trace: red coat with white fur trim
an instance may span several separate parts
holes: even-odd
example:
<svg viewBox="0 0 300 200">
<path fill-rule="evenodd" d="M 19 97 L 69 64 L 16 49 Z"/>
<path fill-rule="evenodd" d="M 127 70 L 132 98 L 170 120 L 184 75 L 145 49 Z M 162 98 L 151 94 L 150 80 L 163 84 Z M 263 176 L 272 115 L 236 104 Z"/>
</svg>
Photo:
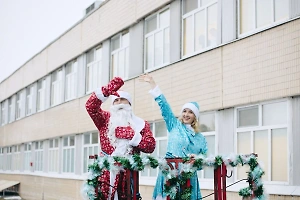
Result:
<svg viewBox="0 0 300 200">
<path fill-rule="evenodd" d="M 94 92 L 91 96 L 86 103 L 86 108 L 88 113 L 94 122 L 94 123 L 99 131 L 101 149 L 107 154 L 110 155 L 114 151 L 114 147 L 110 143 L 108 136 L 107 137 L 110 113 L 101 109 L 102 101 L 98 99 Z M 151 131 L 149 123 L 145 120 L 145 126 L 140 133 L 142 135 L 142 139 L 138 146 L 133 147 L 134 153 L 139 153 L 140 151 L 146 153 L 152 153 L 155 148 L 155 140 Z M 129 127 L 116 127 L 116 137 L 130 140 L 134 136 L 134 132 L 132 128 L 128 126 Z"/>
<path fill-rule="evenodd" d="M 108 135 L 108 127 L 109 123 L 110 113 L 101 109 L 102 100 L 98 99 L 95 93 L 92 94 L 86 103 L 86 109 L 88 113 L 94 122 L 94 123 L 99 131 L 101 149 L 107 154 L 110 155 L 114 152 L 115 149 L 110 142 Z M 142 152 L 147 153 L 151 153 L 154 151 L 156 142 L 150 129 L 149 123 L 145 120 L 145 125 L 143 129 L 142 129 L 140 133 L 142 138 L 137 147 L 133 147 L 133 153 L 138 153 Z M 108 200 L 109 185 L 110 179 L 109 171 L 105 171 L 99 179 L 99 181 L 107 183 L 101 185 L 101 190 L 103 197 L 103 199 Z M 128 126 L 129 127 L 117 127 L 115 131 L 116 137 L 130 140 L 134 136 L 134 132 L 132 128 Z M 119 200 L 124 198 L 122 196 L 126 199 L 126 193 L 125 188 L 127 187 L 122 187 L 121 191 L 122 190 L 121 194 L 118 194 Z M 119 180 L 120 176 L 117 175 L 115 183 L 115 187 Z M 113 190 L 113 195 L 116 190 Z M 122 185 L 125 186 L 123 181 Z"/>
</svg>

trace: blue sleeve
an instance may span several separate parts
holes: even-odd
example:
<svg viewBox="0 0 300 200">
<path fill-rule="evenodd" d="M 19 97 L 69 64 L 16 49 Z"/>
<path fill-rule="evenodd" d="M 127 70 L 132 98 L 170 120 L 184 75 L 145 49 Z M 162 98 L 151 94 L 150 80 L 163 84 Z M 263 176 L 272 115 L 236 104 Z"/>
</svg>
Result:
<svg viewBox="0 0 300 200">
<path fill-rule="evenodd" d="M 200 150 L 200 153 L 206 155 L 208 150 L 207 146 L 207 142 L 205 137 L 203 136 L 202 135 L 203 138 Z"/>
<path fill-rule="evenodd" d="M 178 121 L 174 114 L 173 113 L 170 106 L 165 97 L 163 94 L 162 94 L 155 98 L 155 100 L 158 104 L 160 108 L 164 121 L 165 120 L 167 128 L 168 131 L 170 132 L 174 127 Z"/>
</svg>

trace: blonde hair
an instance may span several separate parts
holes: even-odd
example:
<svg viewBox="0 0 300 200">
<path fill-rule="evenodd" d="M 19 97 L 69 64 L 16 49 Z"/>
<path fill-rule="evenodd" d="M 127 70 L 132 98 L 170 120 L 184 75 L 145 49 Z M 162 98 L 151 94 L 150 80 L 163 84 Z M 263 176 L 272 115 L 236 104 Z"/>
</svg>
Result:
<svg viewBox="0 0 300 200">
<path fill-rule="evenodd" d="M 200 131 L 200 126 L 199 121 L 198 123 L 196 116 L 194 120 L 191 124 L 192 128 L 194 129 L 195 133 L 199 133 Z M 179 118 L 179 120 L 183 123 L 184 123 L 181 115 Z"/>
</svg>

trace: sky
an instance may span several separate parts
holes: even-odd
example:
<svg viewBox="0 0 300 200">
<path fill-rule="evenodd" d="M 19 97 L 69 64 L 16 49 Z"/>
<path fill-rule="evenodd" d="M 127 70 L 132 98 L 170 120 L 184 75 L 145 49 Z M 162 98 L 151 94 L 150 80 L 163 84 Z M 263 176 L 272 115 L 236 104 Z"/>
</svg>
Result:
<svg viewBox="0 0 300 200">
<path fill-rule="evenodd" d="M 8 77 L 36 54 L 57 38 L 63 33 L 83 18 L 85 9 L 96 0 L 12 0 L 0 0 L 0 83 Z"/>
</svg>

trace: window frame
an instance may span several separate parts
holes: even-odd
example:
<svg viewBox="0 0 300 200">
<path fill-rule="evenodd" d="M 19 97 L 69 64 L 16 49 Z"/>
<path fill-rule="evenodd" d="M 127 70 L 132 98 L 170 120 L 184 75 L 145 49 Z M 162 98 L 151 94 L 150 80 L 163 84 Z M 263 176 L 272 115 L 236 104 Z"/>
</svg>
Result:
<svg viewBox="0 0 300 200">
<path fill-rule="evenodd" d="M 103 48 L 102 44 L 86 52 L 86 67 L 85 65 L 86 70 L 86 74 L 85 78 L 86 83 L 85 92 L 87 94 L 91 93 L 97 88 L 101 86 L 101 80 L 103 75 L 102 71 L 103 57 Z M 88 63 L 88 54 L 90 53 L 92 52 L 94 58 L 93 61 L 92 61 Z M 97 71 L 96 80 L 94 80 L 93 73 L 91 73 L 91 78 L 90 75 L 90 70 L 94 71 L 96 69 Z M 97 50 L 98 50 L 101 49 L 100 56 L 101 54 L 100 59 L 97 59 Z"/>
<path fill-rule="evenodd" d="M 64 102 L 64 72 L 63 67 L 60 67 L 60 68 L 51 73 L 51 77 L 50 102 L 51 107 L 57 106 L 58 105 Z M 53 76 L 55 75 L 57 76 L 57 80 L 53 81 Z M 58 96 L 55 96 L 56 95 Z"/>
<path fill-rule="evenodd" d="M 166 127 L 166 135 L 164 136 L 158 137 L 157 138 L 155 134 L 156 126 L 155 124 L 158 123 L 164 123 L 166 122 L 162 119 L 160 120 L 158 120 L 150 122 L 149 121 L 150 127 L 156 142 L 156 146 L 154 151 L 151 155 L 150 154 L 146 154 L 147 155 L 149 155 L 155 157 L 163 157 L 166 155 L 159 155 L 160 156 L 154 155 L 154 153 L 155 151 L 158 155 L 159 154 L 159 141 L 167 141 L 168 137 L 168 132 Z M 141 182 L 146 185 L 154 185 L 156 179 L 158 174 L 159 170 L 158 168 L 154 169 L 153 169 L 149 167 L 147 168 L 145 168 L 144 171 L 148 170 L 147 171 L 147 176 L 142 175 L 142 172 L 140 172 Z M 150 176 L 150 170 L 156 170 L 156 175 L 154 176 Z M 146 153 L 141 153 L 144 154 Z"/>
<path fill-rule="evenodd" d="M 153 71 L 157 69 L 161 68 L 169 64 L 170 62 L 170 34 L 171 18 L 171 14 L 170 5 L 167 6 L 161 9 L 155 13 L 145 18 L 144 23 L 145 23 L 144 28 L 144 32 L 145 32 L 143 40 L 144 40 L 144 72 L 148 72 Z M 155 63 L 155 34 L 162 32 L 163 34 L 163 42 L 164 40 L 164 31 L 167 29 L 169 29 L 169 50 L 168 61 L 164 61 L 165 45 L 164 41 L 163 44 L 163 49 L 162 54 L 163 52 L 162 59 L 163 60 L 162 64 L 156 66 Z M 152 60 L 153 66 L 149 68 L 147 66 L 147 38 L 151 37 L 151 35 L 154 39 L 153 40 L 153 56 Z M 160 14 L 166 11 L 169 10 L 169 15 L 170 22 L 169 20 L 169 25 L 167 26 L 160 27 Z M 146 26 L 147 20 L 151 19 L 155 16 L 156 18 L 156 22 L 157 26 L 156 29 L 148 33 L 146 33 Z"/>
<path fill-rule="evenodd" d="M 4 157 L 5 159 L 4 154 L 4 147 L 0 147 L 0 171 L 4 171 L 5 167 L 4 166 Z"/>
<path fill-rule="evenodd" d="M 34 165 L 34 171 L 39 172 L 43 172 L 44 166 L 44 141 L 37 141 L 35 142 L 35 146 L 34 153 L 35 155 L 34 160 L 35 158 Z"/>
<path fill-rule="evenodd" d="M 7 124 L 8 122 L 8 100 L 5 100 L 1 102 L 1 126 L 3 126 Z"/>
<path fill-rule="evenodd" d="M 77 96 L 77 84 L 78 80 L 77 76 L 78 72 L 78 61 L 79 60 L 75 59 L 69 62 L 65 65 L 65 82 L 64 86 L 65 90 L 64 94 L 65 94 L 64 100 L 67 101 L 69 101 L 75 99 Z M 71 68 L 72 72 L 68 74 L 67 73 L 67 68 Z M 71 94 L 70 95 L 70 96 L 67 95 Z"/>
<path fill-rule="evenodd" d="M 201 0 L 198 0 L 197 7 L 197 9 L 195 9 L 187 13 L 183 14 L 184 12 L 184 6 L 182 2 L 181 11 L 182 12 L 181 19 L 181 55 L 182 59 L 186 58 L 199 53 L 204 52 L 208 50 L 216 47 L 217 45 L 214 46 L 214 45 L 207 46 L 207 42 L 208 36 L 207 38 L 208 32 L 208 8 L 214 4 L 217 4 L 218 7 L 219 0 L 214 0 L 204 6 L 199 6 Z M 204 10 L 205 10 L 205 24 L 206 22 L 205 31 L 205 46 L 204 48 L 199 50 L 195 50 L 195 14 L 203 10 Z M 192 25 L 193 51 L 184 55 L 184 19 L 188 18 L 188 17 L 192 16 Z M 217 31 L 221 31 L 219 30 L 217 29 Z M 218 37 L 218 33 L 217 36 L 215 37 Z M 218 38 L 215 39 L 218 40 Z"/>
<path fill-rule="evenodd" d="M 37 81 L 37 87 L 36 104 L 37 107 L 36 108 L 37 112 L 40 112 L 45 110 L 46 108 L 46 90 L 47 84 L 46 77 L 43 78 Z M 39 84 L 43 85 L 41 86 L 43 87 L 39 88 Z"/>
<path fill-rule="evenodd" d="M 34 102 L 35 94 L 35 86 L 36 85 L 32 84 L 28 86 L 25 91 L 26 91 L 25 106 L 25 115 L 28 116 L 33 114 L 34 112 L 35 114 L 34 109 L 34 104 L 35 100 Z M 30 95 L 28 95 L 28 90 L 29 89 L 30 91 Z M 31 110 L 29 113 L 28 109 L 29 111 L 29 105 Z M 28 96 L 29 96 L 30 101 L 28 101 Z"/>
<path fill-rule="evenodd" d="M 24 158 L 23 160 L 24 172 L 30 172 L 32 168 L 32 166 L 30 165 L 32 161 L 32 144 L 30 141 L 29 143 L 25 143 L 24 146 Z"/>
<path fill-rule="evenodd" d="M 129 61 L 130 57 L 130 31 L 131 30 L 127 29 L 123 31 L 110 38 L 111 44 L 111 49 L 112 49 L 112 40 L 113 40 L 119 37 L 119 48 L 115 49 L 115 50 L 111 50 L 110 56 L 110 64 L 111 62 L 110 69 L 110 73 L 112 77 L 118 76 L 122 77 L 123 80 L 125 80 L 129 79 L 129 70 L 130 65 Z M 114 65 L 113 56 L 118 55 L 118 59 L 117 57 L 118 62 L 117 66 L 116 66 L 119 71 L 119 53 L 123 51 L 125 51 L 124 54 L 124 63 L 125 67 L 124 72 L 125 75 L 123 76 L 118 73 L 116 74 L 114 71 Z M 128 45 L 126 46 L 123 45 L 123 37 L 121 37 L 125 35 L 128 34 Z M 128 55 L 126 54 L 127 52 L 128 54 Z M 129 60 L 126 60 L 127 59 Z"/>
<path fill-rule="evenodd" d="M 16 93 L 15 112 L 15 120 L 18 120 L 22 118 L 23 117 L 22 115 L 23 109 L 26 109 L 22 107 L 24 106 L 23 105 L 24 97 L 23 99 L 24 93 L 22 89 L 21 91 L 20 91 Z M 17 98 L 19 97 L 20 99 Z"/>
<path fill-rule="evenodd" d="M 86 156 L 84 155 L 85 149 L 87 149 L 87 153 L 89 153 L 89 148 L 92 148 L 92 151 L 94 151 L 93 155 L 97 154 L 98 156 L 101 150 L 100 147 L 100 141 L 98 132 L 89 132 L 87 133 L 83 133 L 82 136 L 82 154 L 83 152 L 82 161 L 82 172 L 80 173 L 84 174 L 88 173 L 87 169 L 89 164 L 92 164 L 92 160 L 88 160 L 90 159 L 88 157 L 86 161 L 84 160 L 87 158 L 83 158 Z M 92 142 L 92 136 L 93 134 L 97 134 L 97 136 L 98 142 L 94 144 Z M 85 143 L 84 139 L 85 135 L 89 135 L 90 144 L 86 144 Z M 98 152 L 95 152 L 95 146 L 96 147 L 98 148 Z M 87 163 L 86 167 L 85 164 L 85 163 Z M 86 173 L 85 171 L 86 169 Z"/>
<path fill-rule="evenodd" d="M 12 165 L 13 161 L 13 146 L 9 146 L 5 148 L 7 149 L 6 156 L 6 163 L 5 167 L 6 171 L 13 171 L 13 163 Z"/>
<path fill-rule="evenodd" d="M 14 151 L 12 161 L 13 161 L 12 166 L 13 171 L 21 171 L 22 166 L 21 159 L 21 145 L 15 145 L 14 147 Z"/>
<path fill-rule="evenodd" d="M 15 112 L 14 108 L 15 104 L 13 96 L 12 95 L 9 99 L 8 97 L 8 113 L 7 111 L 8 117 L 8 123 L 13 123 L 11 122 L 15 121 L 15 117 L 14 113 L 15 115 L 14 110 Z"/>
<path fill-rule="evenodd" d="M 75 174 L 76 162 L 76 155 L 75 157 L 76 149 L 76 136 L 74 135 L 70 135 L 72 136 L 68 136 L 62 137 L 62 164 L 61 162 L 62 168 L 61 173 L 64 174 Z M 66 155 L 67 158 L 65 159 L 64 151 L 66 150 L 66 154 L 68 154 L 68 150 L 70 150 L 70 154 L 72 154 L 72 150 L 74 150 L 73 153 L 73 163 L 72 162 L 71 156 Z M 71 137 L 74 137 L 74 145 L 72 146 L 70 145 L 70 141 Z M 68 142 L 67 146 L 64 146 L 64 139 L 66 139 L 67 137 Z M 66 164 L 66 172 L 64 167 Z M 69 163 L 69 169 L 68 166 L 68 161 Z M 72 163 L 73 165 L 72 167 Z M 73 172 L 72 170 L 73 168 Z"/>
<path fill-rule="evenodd" d="M 209 114 L 213 114 L 214 116 L 215 129 L 214 131 L 210 131 L 204 132 L 200 131 L 201 133 L 204 137 L 209 136 L 214 136 L 214 142 L 215 144 L 214 149 L 215 155 L 218 155 L 218 116 L 216 111 L 209 111 L 207 112 L 201 112 L 200 115 L 201 118 L 201 115 Z M 204 175 L 204 170 L 202 170 L 198 172 L 198 179 L 202 181 L 211 181 L 215 178 L 205 178 Z M 201 126 L 201 122 L 200 120 L 200 124 Z M 206 155 L 209 156 L 211 155 Z M 211 169 L 213 168 L 208 168 Z"/>
<path fill-rule="evenodd" d="M 257 12 L 256 8 L 257 2 L 257 0 L 253 0 L 254 2 L 252 9 L 254 9 L 254 18 L 253 16 L 254 26 L 250 31 L 243 33 L 241 33 L 241 11 L 240 9 L 241 5 L 240 1 L 242 0 L 238 0 L 237 3 L 237 30 L 238 38 L 242 38 L 262 31 L 280 24 L 289 20 L 290 10 L 289 8 L 288 12 L 288 18 L 276 21 L 275 20 L 275 0 L 272 0 L 272 7 L 273 5 L 272 12 L 272 20 L 271 24 L 270 24 L 257 28 L 257 15 L 256 17 Z M 290 7 L 290 1 L 286 1 L 289 3 L 289 7 Z"/>
<path fill-rule="evenodd" d="M 290 102 L 288 98 L 283 98 L 285 99 L 280 99 L 271 101 L 267 101 L 259 103 L 247 105 L 245 106 L 239 106 L 234 108 L 234 130 L 235 128 L 234 137 L 234 149 L 237 154 L 238 150 L 238 144 L 237 146 L 238 138 L 238 133 L 249 132 L 250 132 L 250 149 L 251 147 L 249 154 L 254 151 L 254 132 L 257 131 L 263 131 L 267 130 L 268 138 L 268 168 L 269 166 L 268 173 L 268 180 L 265 180 L 266 183 L 274 185 L 277 184 L 288 184 L 290 180 L 289 173 L 290 175 L 290 158 L 289 160 L 290 151 L 289 147 L 290 143 L 289 139 L 290 131 L 290 127 L 289 120 L 290 112 L 289 110 L 290 106 Z M 287 171 L 287 181 L 272 181 L 272 161 L 271 163 L 272 157 L 272 149 L 271 145 L 272 145 L 271 141 L 272 137 L 272 130 L 281 129 L 285 127 L 287 131 L 286 135 L 287 145 Z M 262 122 L 263 112 L 262 114 L 263 105 L 278 103 L 280 103 L 281 102 L 286 102 L 287 104 L 287 117 L 286 115 L 287 120 L 286 124 L 272 125 L 263 125 Z M 240 128 L 238 128 L 238 109 L 252 107 L 254 106 L 258 106 L 259 111 L 258 113 L 258 117 L 259 121 L 258 126 L 248 126 Z M 234 177 L 234 181 L 236 181 L 238 176 L 237 169 L 236 167 L 234 170 L 235 175 Z M 258 156 L 258 161 L 259 159 L 259 154 Z"/>
<path fill-rule="evenodd" d="M 60 139 L 58 138 L 51 138 L 53 139 L 49 139 L 48 157 L 48 173 L 59 173 L 60 159 L 60 149 L 59 147 L 60 143 Z M 53 142 L 53 146 L 52 148 L 50 144 L 52 140 Z M 53 161 L 54 159 L 56 162 L 55 164 Z M 57 142 L 57 146 L 56 144 Z M 55 156 L 52 156 L 53 155 Z M 55 170 L 52 170 L 53 169 Z"/>
</svg>

